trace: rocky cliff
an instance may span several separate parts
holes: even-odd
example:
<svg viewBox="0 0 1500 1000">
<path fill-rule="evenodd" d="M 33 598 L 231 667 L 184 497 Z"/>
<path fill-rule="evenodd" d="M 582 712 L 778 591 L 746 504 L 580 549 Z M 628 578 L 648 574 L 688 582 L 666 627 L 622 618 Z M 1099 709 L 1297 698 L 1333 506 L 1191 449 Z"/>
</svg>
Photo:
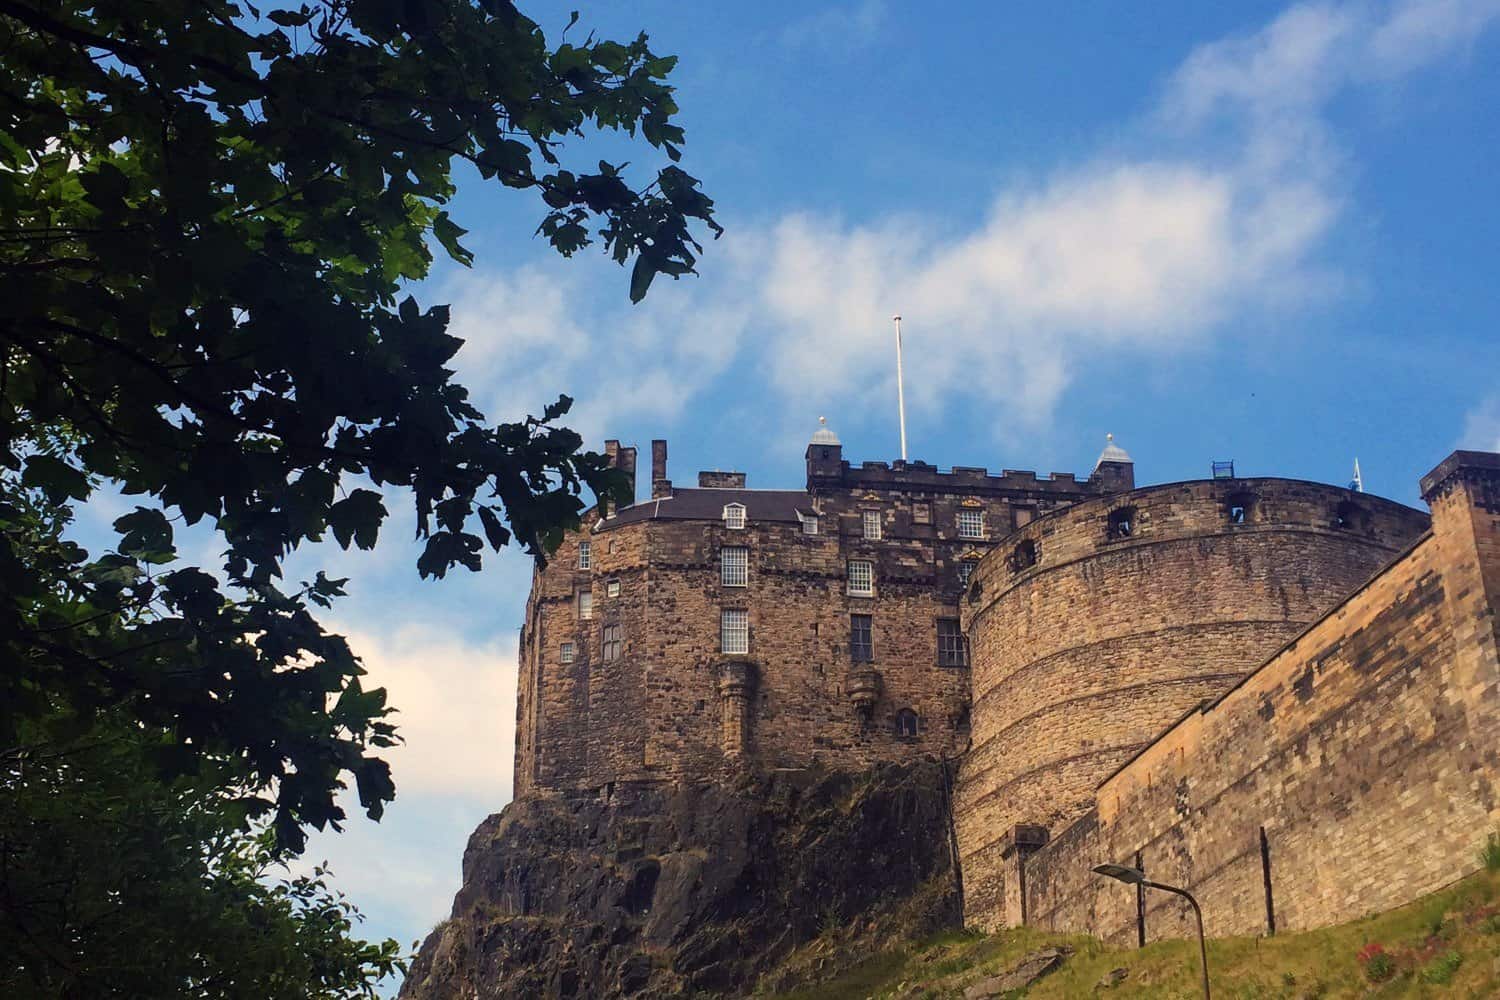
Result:
<svg viewBox="0 0 1500 1000">
<path fill-rule="evenodd" d="M 400 995 L 411 1000 L 519 997 L 587 998 L 744 995 L 804 943 L 829 934 L 840 937 L 839 968 L 897 940 L 958 923 L 961 908 L 959 885 L 953 863 L 949 775 L 938 761 L 920 761 L 857 774 L 802 771 L 743 777 L 730 783 L 616 788 L 608 795 L 581 799 L 519 799 L 483 822 L 469 840 L 451 918 L 435 929 L 422 946 Z M 775 972 L 776 980 L 834 974 L 840 969 L 826 965 Z"/>
</svg>

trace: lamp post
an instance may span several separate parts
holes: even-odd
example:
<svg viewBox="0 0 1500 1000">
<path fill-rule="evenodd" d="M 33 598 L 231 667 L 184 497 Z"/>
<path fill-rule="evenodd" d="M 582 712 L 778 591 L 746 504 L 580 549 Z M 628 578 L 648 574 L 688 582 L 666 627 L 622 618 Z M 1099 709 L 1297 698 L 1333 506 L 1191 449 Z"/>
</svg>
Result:
<svg viewBox="0 0 1500 1000">
<path fill-rule="evenodd" d="M 1181 888 L 1148 880 L 1141 870 L 1125 866 L 1109 864 L 1101 864 L 1091 869 L 1096 873 L 1125 883 L 1168 892 L 1185 898 L 1192 907 L 1196 920 L 1200 957 L 1203 995 L 1206 1000 L 1211 1000 L 1206 948 L 1201 909 L 1195 898 L 1187 891 Z"/>
</svg>

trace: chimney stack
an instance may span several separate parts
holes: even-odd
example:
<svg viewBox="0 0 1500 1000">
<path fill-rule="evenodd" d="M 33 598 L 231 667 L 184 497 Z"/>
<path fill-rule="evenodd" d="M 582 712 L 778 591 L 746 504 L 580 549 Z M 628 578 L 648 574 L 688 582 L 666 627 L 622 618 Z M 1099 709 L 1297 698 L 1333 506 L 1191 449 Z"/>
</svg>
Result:
<svg viewBox="0 0 1500 1000">
<path fill-rule="evenodd" d="M 663 439 L 656 439 L 651 442 L 652 456 L 652 466 L 651 495 L 653 499 L 671 496 L 671 483 L 667 476 L 667 458 L 668 454 L 667 441 Z"/>
</svg>

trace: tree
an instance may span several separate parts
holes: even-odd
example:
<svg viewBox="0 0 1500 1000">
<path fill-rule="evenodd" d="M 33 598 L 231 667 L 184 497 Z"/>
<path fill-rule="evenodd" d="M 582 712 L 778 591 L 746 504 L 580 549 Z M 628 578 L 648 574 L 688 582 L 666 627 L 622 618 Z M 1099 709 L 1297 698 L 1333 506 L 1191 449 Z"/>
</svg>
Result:
<svg viewBox="0 0 1500 1000">
<path fill-rule="evenodd" d="M 289 588 L 281 563 L 294 548 L 330 534 L 340 546 L 374 547 L 392 494 L 411 498 L 424 544 L 417 570 L 434 578 L 514 542 L 541 559 L 584 509 L 584 490 L 606 494 L 620 484 L 573 432 L 559 426 L 568 398 L 521 422 L 489 424 L 447 366 L 462 342 L 447 334 L 448 311 L 401 297 L 402 285 L 428 273 L 433 242 L 460 264 L 472 261 L 447 210 L 455 164 L 541 199 L 539 234 L 566 256 L 596 241 L 630 271 L 629 296 L 638 302 L 656 276 L 691 274 L 700 249 L 693 227 L 719 232 L 710 201 L 677 165 L 683 134 L 667 77 L 675 60 L 653 54 L 644 35 L 626 43 L 589 38 L 550 44 L 539 26 L 503 0 L 334 0 L 260 7 L 223 0 L 0 0 L 0 546 L 0 749 L 5 764 L 4 809 L 24 805 L 35 761 L 129 731 L 135 753 L 167 793 L 209 797 L 243 836 L 269 823 L 273 857 L 302 850 L 306 827 L 337 826 L 345 818 L 334 797 L 350 774 L 365 812 L 376 819 L 395 792 L 379 750 L 397 739 L 382 690 L 363 690 L 357 657 L 316 619 L 346 582 L 320 575 Z M 622 166 L 567 167 L 568 141 L 595 130 L 623 131 L 665 158 L 647 185 L 633 189 Z M 71 508 L 108 483 L 143 502 L 116 522 L 116 549 L 93 558 L 64 535 Z M 225 559 L 216 574 L 177 560 L 172 525 L 205 521 L 224 539 Z"/>
</svg>

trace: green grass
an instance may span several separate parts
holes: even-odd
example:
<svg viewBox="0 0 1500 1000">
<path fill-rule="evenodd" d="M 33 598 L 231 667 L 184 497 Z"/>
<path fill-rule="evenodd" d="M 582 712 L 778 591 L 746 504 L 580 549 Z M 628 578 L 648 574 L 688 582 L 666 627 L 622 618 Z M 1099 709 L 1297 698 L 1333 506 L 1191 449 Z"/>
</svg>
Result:
<svg viewBox="0 0 1500 1000">
<path fill-rule="evenodd" d="M 1228 938 L 1209 942 L 1209 963 L 1215 997 L 1233 1000 L 1315 1000 L 1341 998 L 1500 997 L 1500 871 L 1486 869 L 1454 886 L 1394 911 L 1319 930 L 1264 938 Z M 838 979 L 778 995 L 778 1000 L 887 1000 L 908 995 L 943 1000 L 961 997 L 964 986 L 1008 969 L 1027 953 L 1049 945 L 1067 945 L 1075 950 L 1060 970 L 1036 983 L 1025 995 L 1029 1000 L 1058 1000 L 1075 997 L 1190 999 L 1199 996 L 1197 947 L 1194 941 L 1162 941 L 1141 949 L 1112 949 L 1090 938 L 1057 936 L 1022 928 L 995 935 L 950 932 L 874 957 Z M 1392 968 L 1388 979 L 1375 983 L 1365 970 L 1372 955 L 1383 955 Z M 1112 988 L 1096 989 L 1101 979 L 1117 967 L 1128 970 L 1126 979 Z"/>
</svg>

